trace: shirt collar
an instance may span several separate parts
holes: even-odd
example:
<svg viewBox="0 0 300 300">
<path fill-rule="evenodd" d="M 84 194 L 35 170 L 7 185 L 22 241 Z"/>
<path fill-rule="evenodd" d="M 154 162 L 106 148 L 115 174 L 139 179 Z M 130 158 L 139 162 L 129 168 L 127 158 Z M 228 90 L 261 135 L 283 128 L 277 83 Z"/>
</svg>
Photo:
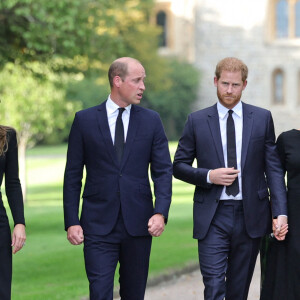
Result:
<svg viewBox="0 0 300 300">
<path fill-rule="evenodd" d="M 119 107 L 111 98 L 109 94 L 106 104 L 106 108 L 108 116 L 114 113 L 118 110 Z M 125 109 L 129 114 L 132 106 L 131 104 L 127 106 L 126 105 Z"/>
<path fill-rule="evenodd" d="M 219 116 L 220 119 L 224 119 L 227 114 L 229 110 L 229 109 L 224 106 L 218 101 L 217 104 L 217 108 Z M 237 116 L 241 118 L 242 118 L 242 104 L 240 100 L 232 109 Z"/>
</svg>

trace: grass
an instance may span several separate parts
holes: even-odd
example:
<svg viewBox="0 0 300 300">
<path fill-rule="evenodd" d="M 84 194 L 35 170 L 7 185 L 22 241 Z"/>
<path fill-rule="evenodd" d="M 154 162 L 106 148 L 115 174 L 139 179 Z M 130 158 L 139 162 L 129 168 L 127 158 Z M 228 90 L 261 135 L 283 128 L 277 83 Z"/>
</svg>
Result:
<svg viewBox="0 0 300 300">
<path fill-rule="evenodd" d="M 27 226 L 27 240 L 25 248 L 13 257 L 13 277 L 12 300 L 34 300 L 49 299 L 78 300 L 88 295 L 88 283 L 85 273 L 82 246 L 73 246 L 67 241 L 63 223 L 62 194 L 62 182 L 65 163 L 66 145 L 54 147 L 37 147 L 29 151 L 27 157 L 28 198 L 25 208 L 25 214 Z M 174 179 L 172 204 L 170 210 L 169 221 L 165 231 L 161 237 L 153 239 L 150 267 L 149 278 L 153 278 L 161 274 L 165 274 L 197 262 L 197 243 L 192 238 L 192 199 L 193 187 L 189 185 Z M 174 153 L 176 145 L 171 142 L 170 147 L 172 153 Z M 117 286 L 117 276 L 115 282 Z"/>
</svg>

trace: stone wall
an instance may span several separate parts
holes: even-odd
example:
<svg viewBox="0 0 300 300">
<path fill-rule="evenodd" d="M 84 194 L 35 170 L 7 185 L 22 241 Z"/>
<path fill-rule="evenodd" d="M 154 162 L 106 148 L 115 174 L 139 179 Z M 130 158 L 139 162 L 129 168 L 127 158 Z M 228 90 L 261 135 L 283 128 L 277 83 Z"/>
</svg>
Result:
<svg viewBox="0 0 300 300">
<path fill-rule="evenodd" d="M 300 39 L 272 40 L 274 29 L 272 23 L 272 7 L 274 0 L 173 0 L 169 1 L 161 0 L 156 0 L 158 6 L 168 5 L 172 16 L 171 28 L 169 30 L 172 42 L 169 49 L 161 49 L 161 53 L 168 55 L 175 55 L 194 64 L 199 70 L 201 75 L 199 85 L 199 97 L 194 110 L 211 105 L 217 101 L 215 88 L 213 82 L 215 67 L 218 61 L 227 56 L 234 56 L 243 60 L 249 67 L 248 85 L 243 94 L 242 100 L 248 103 L 270 109 L 274 118 L 276 133 L 294 128 L 300 128 L 300 98 L 299 91 L 300 79 Z M 276 68 L 282 69 L 285 76 L 285 84 L 284 88 L 285 100 L 283 104 L 277 105 L 273 104 L 273 85 L 272 81 L 273 73 Z"/>
<path fill-rule="evenodd" d="M 195 8 L 195 64 L 202 74 L 199 86 L 199 98 L 195 110 L 212 104 L 217 101 L 215 88 L 213 82 L 215 66 L 219 60 L 227 56 L 234 56 L 243 60 L 247 65 L 249 69 L 248 85 L 243 94 L 242 101 L 270 109 L 273 115 L 277 134 L 291 128 L 300 128 L 299 86 L 300 56 L 300 46 L 290 41 L 271 41 L 268 30 L 270 13 L 268 0 L 237 1 L 233 0 L 222 1 L 216 0 L 199 0 Z M 272 98 L 272 74 L 275 68 L 281 68 L 285 74 L 285 103 L 280 105 L 274 105 Z"/>
</svg>

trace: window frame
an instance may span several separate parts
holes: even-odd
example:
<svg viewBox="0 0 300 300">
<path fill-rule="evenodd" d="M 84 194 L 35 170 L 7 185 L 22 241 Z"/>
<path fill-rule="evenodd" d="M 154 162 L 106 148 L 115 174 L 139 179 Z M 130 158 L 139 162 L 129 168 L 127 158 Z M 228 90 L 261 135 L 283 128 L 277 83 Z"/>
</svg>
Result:
<svg viewBox="0 0 300 300">
<path fill-rule="evenodd" d="M 296 19 L 297 15 L 296 10 L 298 4 L 300 6 L 300 0 L 272 0 L 271 2 L 271 6 L 270 8 L 272 12 L 271 15 L 271 39 L 279 42 L 292 41 L 296 42 L 296 44 L 300 43 L 300 19 L 297 24 Z M 278 36 L 277 21 L 277 8 L 278 4 L 282 1 L 285 1 L 287 4 L 287 35 L 282 37 Z M 299 25 L 299 30 L 298 28 L 299 36 L 297 36 L 297 31 L 296 27 L 298 23 Z M 300 17 L 300 8 L 299 9 L 299 19 Z"/>
<path fill-rule="evenodd" d="M 284 105 L 285 103 L 285 73 L 282 68 L 277 68 L 273 70 L 272 77 L 272 104 L 275 105 Z M 277 97 L 277 89 L 278 89 L 277 85 L 276 78 L 279 74 L 282 75 L 282 80 L 281 87 L 279 87 L 281 90 L 281 98 L 278 102 Z"/>
</svg>

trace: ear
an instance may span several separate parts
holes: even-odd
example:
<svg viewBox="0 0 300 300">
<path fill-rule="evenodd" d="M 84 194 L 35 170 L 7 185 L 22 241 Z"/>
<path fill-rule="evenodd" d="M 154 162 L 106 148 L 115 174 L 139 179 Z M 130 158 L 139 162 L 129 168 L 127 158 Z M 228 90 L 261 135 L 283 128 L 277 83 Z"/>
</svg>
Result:
<svg viewBox="0 0 300 300">
<path fill-rule="evenodd" d="M 214 84 L 217 88 L 217 84 L 218 80 L 217 77 L 214 77 Z"/>
<path fill-rule="evenodd" d="M 114 86 L 116 86 L 118 88 L 121 86 L 122 80 L 120 76 L 116 76 L 113 78 L 113 82 Z"/>
<path fill-rule="evenodd" d="M 243 83 L 243 91 L 246 87 L 247 85 L 247 81 L 246 79 Z"/>
</svg>

